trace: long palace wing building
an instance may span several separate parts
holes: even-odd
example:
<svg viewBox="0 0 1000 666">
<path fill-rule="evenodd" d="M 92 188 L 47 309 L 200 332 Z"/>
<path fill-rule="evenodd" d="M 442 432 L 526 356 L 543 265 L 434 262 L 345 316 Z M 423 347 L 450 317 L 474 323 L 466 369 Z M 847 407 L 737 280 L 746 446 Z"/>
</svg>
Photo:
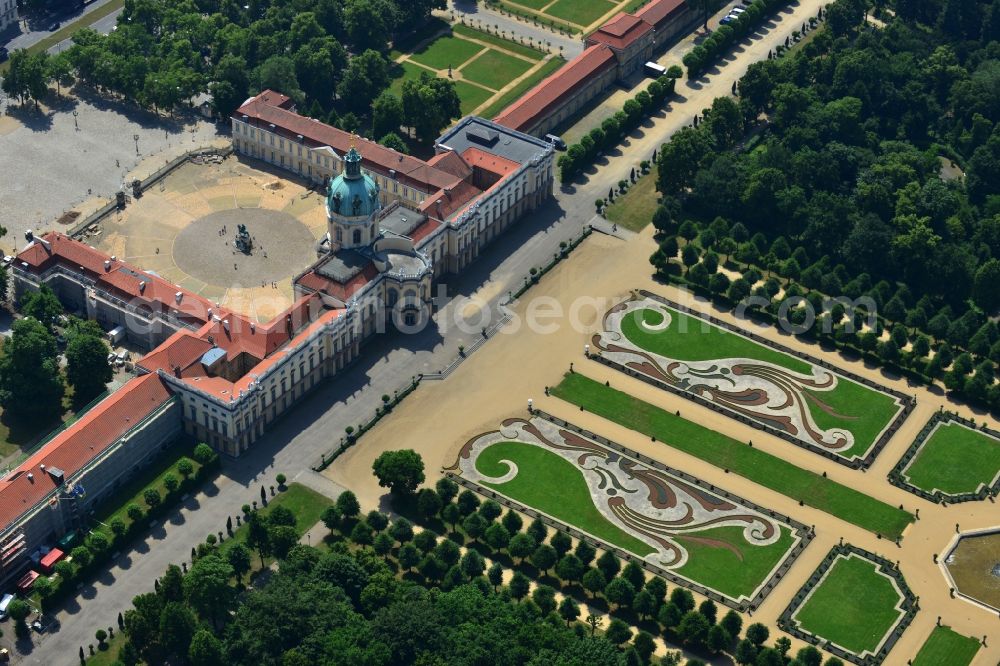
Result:
<svg viewBox="0 0 1000 666">
<path fill-rule="evenodd" d="M 283 412 L 324 379 L 333 378 L 360 353 L 361 344 L 387 319 L 413 325 L 430 316 L 431 285 L 443 274 L 460 272 L 477 258 L 481 250 L 516 220 L 552 197 L 554 153 L 550 143 L 479 117 L 465 117 L 437 140 L 433 158 L 422 161 L 300 115 L 288 97 L 268 89 L 244 103 L 232 116 L 233 147 L 238 154 L 267 162 L 326 187 L 327 233 L 321 242 L 317 260 L 294 279 L 295 300 L 291 307 L 267 323 L 260 323 L 58 232 L 33 238 L 12 264 L 16 300 L 46 284 L 70 311 L 97 321 L 106 328 L 123 325 L 131 342 L 150 351 L 137 362 L 138 375 L 44 445 L 16 469 L 0 479 L 0 584 L 7 584 L 39 559 L 41 548 L 80 526 L 95 504 L 184 433 L 234 458 L 247 450 Z"/>
</svg>

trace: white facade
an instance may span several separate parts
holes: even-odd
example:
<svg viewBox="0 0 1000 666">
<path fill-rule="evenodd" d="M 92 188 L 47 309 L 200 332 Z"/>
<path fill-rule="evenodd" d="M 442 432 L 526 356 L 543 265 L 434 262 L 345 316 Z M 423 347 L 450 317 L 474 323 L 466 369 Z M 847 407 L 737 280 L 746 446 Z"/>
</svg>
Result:
<svg viewBox="0 0 1000 666">
<path fill-rule="evenodd" d="M 18 21 L 18 10 L 16 0 L 0 0 L 0 33 Z"/>
<path fill-rule="evenodd" d="M 277 132 L 257 127 L 232 117 L 232 143 L 236 152 L 288 170 L 314 183 L 325 183 L 344 171 L 344 156 L 328 146 L 312 147 L 286 138 Z M 400 182 L 390 168 L 383 171 L 363 167 L 362 172 L 371 177 L 380 188 L 380 201 L 383 207 L 396 200 L 415 210 L 431 192 Z"/>
</svg>

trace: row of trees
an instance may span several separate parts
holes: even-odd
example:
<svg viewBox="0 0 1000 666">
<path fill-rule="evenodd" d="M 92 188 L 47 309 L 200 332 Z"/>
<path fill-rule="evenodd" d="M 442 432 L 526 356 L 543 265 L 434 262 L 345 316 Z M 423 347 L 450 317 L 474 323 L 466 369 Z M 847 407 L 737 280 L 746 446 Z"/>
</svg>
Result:
<svg viewBox="0 0 1000 666">
<path fill-rule="evenodd" d="M 664 106 L 666 100 L 674 91 L 676 79 L 682 73 L 679 67 L 674 66 L 666 74 L 651 82 L 647 88 L 625 102 L 622 109 L 603 121 L 601 126 L 593 129 L 576 144 L 569 146 L 566 153 L 560 156 L 558 162 L 560 181 L 565 183 L 570 181 L 591 165 L 604 152 L 612 149 L 618 145 L 625 136 L 637 128 L 644 120 Z"/>
<path fill-rule="evenodd" d="M 43 99 L 51 82 L 68 86 L 75 77 L 152 109 L 171 110 L 200 92 L 210 91 L 217 114 L 227 116 L 253 92 L 270 87 L 292 96 L 306 113 L 348 130 L 380 138 L 393 147 L 400 147 L 400 126 L 410 127 L 421 142 L 433 139 L 446 124 L 460 115 L 458 97 L 451 80 L 430 77 L 408 82 L 400 97 L 386 92 L 396 66 L 386 57 L 390 41 L 413 32 L 421 35 L 433 8 L 444 8 L 443 0 L 304 0 L 294 3 L 259 1 L 246 5 L 208 0 L 167 3 L 154 0 L 127 2 L 115 30 L 106 36 L 86 28 L 75 33 L 72 48 L 55 56 L 14 51 L 3 85 L 6 92 L 24 102 Z"/>
<path fill-rule="evenodd" d="M 825 337 L 842 346 L 850 346 L 863 353 L 876 355 L 883 364 L 909 370 L 927 380 L 942 379 L 946 387 L 987 405 L 1000 405 L 1000 385 L 994 384 L 1000 359 L 1000 328 L 979 309 L 971 308 L 958 318 L 946 304 L 936 314 L 927 295 L 916 302 L 905 284 L 894 290 L 886 280 L 872 286 L 870 276 L 863 274 L 835 289 L 847 270 L 841 265 L 831 268 L 822 260 L 801 271 L 797 267 L 809 259 L 802 246 L 789 256 L 786 241 L 779 236 L 766 256 L 773 256 L 776 250 L 783 260 L 761 261 L 763 236 L 759 234 L 749 241 L 737 244 L 726 230 L 726 221 L 718 217 L 711 226 L 699 231 L 691 221 L 681 225 L 680 234 L 661 237 L 660 247 L 649 259 L 664 278 L 676 277 L 680 267 L 671 261 L 679 256 L 686 281 L 734 304 L 752 295 L 763 298 L 766 305 L 752 308 L 772 318 L 778 317 L 785 300 L 802 297 L 806 301 L 783 314 L 794 326 L 803 326 L 810 312 L 818 317 L 806 336 Z M 826 303 L 830 294 L 868 300 L 871 306 Z M 743 274 L 733 281 L 718 269 L 724 263 Z M 755 265 L 769 266 L 769 278 Z M 736 236 L 745 234 L 743 227 L 736 227 Z M 864 327 L 873 316 L 875 327 Z"/>
<path fill-rule="evenodd" d="M 424 581 L 449 591 L 485 573 L 495 588 L 501 584 L 504 566 L 515 568 L 507 588 L 516 601 L 530 597 L 544 614 L 556 613 L 569 624 L 579 618 L 576 598 L 585 598 L 591 607 L 605 606 L 620 616 L 612 620 L 604 636 L 618 646 L 632 640 L 641 662 L 648 662 L 653 636 L 644 628 L 653 628 L 668 641 L 708 655 L 727 651 L 741 664 L 786 664 L 790 641 L 781 638 L 774 648 L 763 647 L 769 632 L 762 624 L 751 625 L 741 641 L 742 618 L 731 610 L 722 618 L 715 603 L 707 599 L 698 606 L 689 590 L 677 587 L 669 593 L 664 579 L 648 576 L 636 562 L 622 563 L 612 551 L 599 552 L 585 540 L 576 541 L 562 531 L 550 531 L 539 518 L 526 525 L 518 512 L 503 509 L 494 499 L 481 500 L 479 496 L 444 477 L 432 488 L 417 488 L 424 481 L 423 461 L 412 449 L 381 453 L 372 466 L 382 486 L 390 488 L 400 508 L 410 507 L 428 528 L 415 535 L 404 517 L 390 527 L 382 514 L 374 512 L 350 525 L 350 541 L 362 547 L 371 546 L 378 555 L 393 556 L 403 571 L 423 577 Z M 323 520 L 332 530 L 345 529 L 345 520 L 356 516 L 359 508 L 352 504 L 345 508 L 338 505 L 325 511 Z M 800 652 L 792 664 L 820 664 L 820 652 L 808 648 Z M 440 540 L 431 531 L 436 524 L 450 528 L 448 539 Z M 625 619 L 645 627 L 636 634 Z M 484 557 L 494 560 L 488 571 Z M 533 578 L 539 582 L 532 592 L 530 582 Z M 557 590 L 562 592 L 563 600 L 557 603 Z M 467 547 L 464 556 L 459 545 Z"/>
<path fill-rule="evenodd" d="M 9 417 L 25 422 L 35 419 L 47 422 L 64 411 L 62 406 L 67 380 L 73 389 L 75 402 L 81 406 L 105 390 L 105 385 L 112 379 L 113 371 L 107 360 L 109 352 L 102 329 L 94 322 L 70 317 L 60 329 L 66 343 L 65 354 L 66 361 L 65 376 L 60 367 L 56 331 L 63 309 L 56 295 L 44 285 L 40 291 L 26 294 L 22 299 L 21 310 L 24 317 L 14 322 L 11 336 L 4 340 L 0 358 L 0 404 Z"/>
<path fill-rule="evenodd" d="M 578 601 L 540 580 L 536 585 L 519 569 L 510 575 L 499 561 L 489 566 L 474 541 L 463 550 L 454 538 L 441 538 L 428 529 L 416 530 L 406 518 L 390 519 L 377 510 L 362 516 L 357 499 L 349 490 L 324 512 L 323 520 L 331 529 L 326 552 L 288 540 L 276 539 L 290 545 L 275 553 L 281 566 L 268 582 L 241 594 L 246 572 L 251 571 L 250 539 L 221 546 L 212 539 L 198 547 L 190 572 L 173 566 L 155 583 L 155 592 L 138 596 L 119 622 L 127 637 L 118 659 L 127 666 L 139 663 L 252 664 L 367 663 L 371 664 L 462 663 L 584 664 L 626 666 L 652 663 L 655 641 L 649 631 L 635 631 L 620 617 L 605 625 L 602 617 L 592 614 L 582 619 Z M 741 640 L 742 620 L 734 611 L 721 616 L 711 601 L 696 607 L 692 595 L 680 587 L 669 592 L 662 578 L 647 579 L 634 563 L 623 567 L 612 554 L 599 557 L 591 571 L 612 580 L 602 590 L 623 613 L 640 613 L 649 620 L 662 616 L 694 645 L 725 645 L 741 664 L 819 666 L 822 654 L 808 646 L 791 658 L 789 640 L 781 639 L 768 648 L 769 630 L 759 623 L 749 626 Z M 496 524 L 538 543 L 529 559 L 542 559 L 546 547 L 562 562 L 545 566 L 564 569 L 574 556 L 594 560 L 596 553 L 585 544 L 573 549 L 571 539 L 536 522 L 523 531 L 519 515 L 509 512 Z M 465 507 L 465 520 L 493 515 L 500 507 L 491 501 L 483 502 L 446 479 L 415 494 L 405 477 L 395 496 L 416 501 L 432 492 L 440 505 Z M 248 507 L 246 522 L 274 535 L 294 528 L 296 516 L 280 505 L 263 517 Z M 656 663 L 677 666 L 680 654 L 670 653 Z M 689 660 L 690 666 L 704 666 L 700 660 Z"/>
<path fill-rule="evenodd" d="M 72 83 L 73 66 L 66 51 L 52 57 L 46 52 L 30 53 L 25 50 L 16 50 L 11 54 L 7 71 L 0 86 L 10 97 L 18 99 L 20 103 L 34 102 L 36 106 L 48 94 L 49 86 L 53 81 L 60 87 Z"/>
<path fill-rule="evenodd" d="M 944 7 L 921 26 L 906 16 L 888 19 L 885 29 L 856 31 L 864 10 L 852 0 L 842 0 L 829 7 L 826 27 L 808 44 L 785 57 L 753 64 L 739 83 L 739 100 L 717 98 L 699 126 L 680 131 L 660 150 L 659 187 L 665 195 L 653 219 L 663 244 L 650 260 L 666 274 L 675 270 L 667 261 L 679 254 L 690 282 L 735 301 L 752 292 L 803 294 L 872 298 L 880 320 L 873 332 L 847 326 L 868 312 L 834 309 L 831 338 L 928 377 L 942 377 L 950 387 L 989 404 L 1000 405 L 1000 392 L 992 386 L 1000 351 L 995 328 L 987 320 L 1000 306 L 995 283 L 1000 277 L 1000 136 L 997 92 L 1000 70 L 979 41 L 958 43 L 943 25 Z M 753 267 L 751 274 L 781 276 L 770 286 L 745 277 L 732 282 L 716 269 L 728 260 Z M 769 119 L 766 130 L 739 145 L 762 111 Z M 967 169 L 963 179 L 942 173 L 942 163 L 957 161 Z M 986 39 L 988 24 L 978 38 Z"/>
<path fill-rule="evenodd" d="M 719 26 L 710 36 L 686 54 L 682 59 L 687 71 L 688 78 L 695 78 L 715 63 L 719 57 L 729 49 L 732 45 L 753 32 L 783 6 L 787 4 L 787 0 L 755 0 L 731 23 Z"/>
<path fill-rule="evenodd" d="M 53 576 L 41 576 L 34 582 L 33 591 L 38 594 L 44 611 L 57 604 L 66 596 L 73 593 L 82 582 L 106 565 L 112 553 L 124 547 L 141 530 L 145 528 L 146 520 L 162 515 L 176 505 L 182 495 L 191 490 L 216 470 L 219 463 L 218 455 L 207 444 L 199 444 L 191 452 L 192 459 L 182 455 L 172 470 L 165 475 L 164 482 L 166 492 L 163 496 L 157 489 L 151 487 L 142 492 L 145 509 L 132 502 L 124 510 L 127 520 L 121 516 L 114 516 L 108 523 L 89 531 L 83 542 L 73 548 L 69 558 L 56 563 Z"/>
</svg>

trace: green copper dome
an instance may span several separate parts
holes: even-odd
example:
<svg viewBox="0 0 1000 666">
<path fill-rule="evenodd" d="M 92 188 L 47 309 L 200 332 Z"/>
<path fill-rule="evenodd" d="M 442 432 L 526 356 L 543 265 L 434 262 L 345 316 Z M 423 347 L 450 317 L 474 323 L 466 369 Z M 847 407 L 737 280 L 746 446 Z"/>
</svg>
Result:
<svg viewBox="0 0 1000 666">
<path fill-rule="evenodd" d="M 343 173 L 331 179 L 327 201 L 327 210 L 329 215 L 343 218 L 360 217 L 369 217 L 381 208 L 378 186 L 370 176 L 361 173 L 361 155 L 352 147 L 344 158 L 345 169 Z"/>
</svg>

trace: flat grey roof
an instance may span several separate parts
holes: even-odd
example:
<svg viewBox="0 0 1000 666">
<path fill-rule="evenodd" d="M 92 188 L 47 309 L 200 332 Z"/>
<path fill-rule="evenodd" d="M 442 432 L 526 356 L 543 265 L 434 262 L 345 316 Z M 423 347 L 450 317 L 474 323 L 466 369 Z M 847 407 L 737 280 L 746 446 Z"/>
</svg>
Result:
<svg viewBox="0 0 1000 666">
<path fill-rule="evenodd" d="M 342 283 L 346 282 L 359 273 L 371 262 L 369 258 L 354 250 L 348 249 L 342 249 L 330 255 L 315 269 L 315 273 Z"/>
<path fill-rule="evenodd" d="M 414 254 L 391 251 L 384 254 L 385 258 L 389 264 L 387 272 L 399 275 L 412 275 L 417 274 L 424 269 L 428 265 L 420 257 Z"/>
<path fill-rule="evenodd" d="M 437 144 L 451 148 L 461 155 L 467 148 L 474 147 L 513 161 L 523 165 L 536 157 L 540 157 L 553 150 L 552 145 L 545 141 L 476 116 L 468 116 L 438 139 Z"/>
<path fill-rule="evenodd" d="M 400 205 L 395 207 L 393 211 L 381 219 L 379 221 L 380 228 L 400 236 L 409 236 L 411 232 L 426 220 L 426 216 L 420 213 Z"/>
</svg>

